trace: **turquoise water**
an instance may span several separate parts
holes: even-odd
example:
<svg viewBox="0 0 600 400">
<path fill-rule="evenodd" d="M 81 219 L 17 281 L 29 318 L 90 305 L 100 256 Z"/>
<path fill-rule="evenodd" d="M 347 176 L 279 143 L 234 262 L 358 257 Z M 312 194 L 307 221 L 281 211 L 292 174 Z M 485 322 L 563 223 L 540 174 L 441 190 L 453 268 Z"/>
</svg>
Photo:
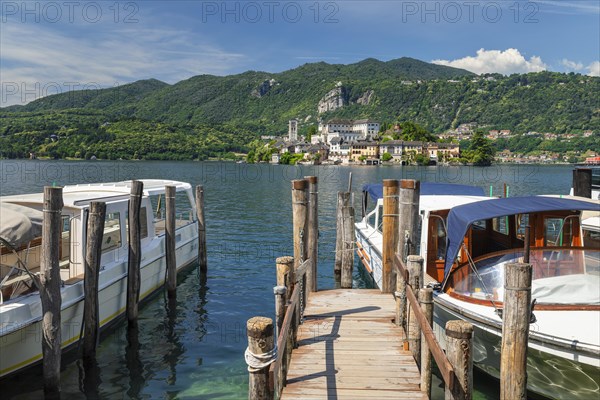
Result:
<svg viewBox="0 0 600 400">
<path fill-rule="evenodd" d="M 509 187 L 509 195 L 567 193 L 571 187 L 571 166 L 496 166 L 487 168 L 465 167 L 403 167 L 283 166 L 188 162 L 104 162 L 20 161 L 2 160 L 0 164 L 0 195 L 41 191 L 43 185 L 114 181 L 135 178 L 174 179 L 204 185 L 205 195 L 209 272 L 205 280 L 201 279 L 194 267 L 180 274 L 176 304 L 168 304 L 161 291 L 140 310 L 139 342 L 128 347 L 127 332 L 123 323 L 104 335 L 98 350 L 98 372 L 93 376 L 84 377 L 73 351 L 64 362 L 61 379 L 64 398 L 96 398 L 247 399 L 247 374 L 243 356 L 246 345 L 245 326 L 247 319 L 257 315 L 274 316 L 272 288 L 275 284 L 275 257 L 292 254 L 291 237 L 291 180 L 310 175 L 319 176 L 319 213 L 320 231 L 318 284 L 320 288 L 333 288 L 333 257 L 335 230 L 335 199 L 338 191 L 347 189 L 349 172 L 353 172 L 353 188 L 356 192 L 362 185 L 389 178 L 474 184 L 499 195 L 505 182 Z M 33 399 L 42 397 L 41 368 L 34 368 L 24 373 L 0 382 L 2 399 Z M 479 374 L 475 374 L 476 399 L 498 398 L 497 383 Z M 438 382 L 433 384 L 435 398 L 444 398 Z M 365 284 L 356 272 L 355 285 Z M 356 195 L 357 211 L 360 196 Z"/>
</svg>

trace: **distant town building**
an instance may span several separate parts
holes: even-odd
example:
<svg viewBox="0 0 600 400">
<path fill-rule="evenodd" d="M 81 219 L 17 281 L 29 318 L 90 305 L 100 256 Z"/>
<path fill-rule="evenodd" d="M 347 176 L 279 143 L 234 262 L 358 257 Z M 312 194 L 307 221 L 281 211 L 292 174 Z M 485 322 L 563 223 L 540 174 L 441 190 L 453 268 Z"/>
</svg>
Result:
<svg viewBox="0 0 600 400">
<path fill-rule="evenodd" d="M 298 139 L 298 121 L 295 119 L 291 119 L 293 120 L 289 120 L 288 127 L 288 139 L 290 142 L 297 141 Z"/>
</svg>

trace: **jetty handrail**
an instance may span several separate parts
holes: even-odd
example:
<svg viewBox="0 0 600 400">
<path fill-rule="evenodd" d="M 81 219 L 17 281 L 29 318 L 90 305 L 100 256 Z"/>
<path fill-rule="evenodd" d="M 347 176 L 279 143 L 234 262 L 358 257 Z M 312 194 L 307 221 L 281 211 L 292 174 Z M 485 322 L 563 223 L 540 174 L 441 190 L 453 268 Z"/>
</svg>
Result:
<svg viewBox="0 0 600 400">
<path fill-rule="evenodd" d="M 412 287 L 409 283 L 408 275 L 408 271 L 399 255 L 397 253 L 393 259 L 393 266 L 398 276 L 401 276 L 406 284 L 406 296 L 409 302 L 414 315 L 421 329 L 421 331 L 429 347 L 430 352 L 435 360 L 444 381 L 446 385 L 452 390 L 455 380 L 455 374 L 454 369 L 436 338 L 434 333 L 425 316 L 422 310 Z"/>
<path fill-rule="evenodd" d="M 277 397 L 281 394 L 287 375 L 289 364 L 291 360 L 291 351 L 296 344 L 298 325 L 301 324 L 301 318 L 306 304 L 307 286 L 306 277 L 308 269 L 312 267 L 312 259 L 306 259 L 294 272 L 294 288 L 285 309 L 285 314 L 281 327 L 278 327 L 277 342 L 277 359 L 269 366 L 269 388 Z"/>
</svg>

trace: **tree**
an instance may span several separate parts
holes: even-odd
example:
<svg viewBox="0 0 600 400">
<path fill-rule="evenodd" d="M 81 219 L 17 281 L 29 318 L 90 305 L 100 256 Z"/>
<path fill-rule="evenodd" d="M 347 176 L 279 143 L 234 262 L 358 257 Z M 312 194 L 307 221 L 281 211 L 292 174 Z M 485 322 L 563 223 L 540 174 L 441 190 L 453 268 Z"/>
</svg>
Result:
<svg viewBox="0 0 600 400">
<path fill-rule="evenodd" d="M 391 160 L 393 158 L 391 154 L 389 152 L 385 152 L 384 154 L 383 152 L 382 158 L 381 156 L 382 161 L 386 162 Z"/>
<path fill-rule="evenodd" d="M 436 136 L 429 132 L 421 126 L 413 122 L 409 121 L 405 121 L 400 124 L 400 134 L 394 134 L 394 139 L 400 139 L 408 141 L 423 141 L 434 142 L 438 139 Z"/>
<path fill-rule="evenodd" d="M 317 129 L 315 125 L 311 125 L 308 130 L 307 137 L 306 135 L 306 140 L 309 144 L 311 142 L 312 136 L 316 134 L 317 133 Z"/>
<path fill-rule="evenodd" d="M 478 130 L 473 135 L 468 151 L 466 155 L 470 162 L 475 165 L 482 166 L 487 166 L 491 165 L 492 161 L 494 160 L 495 152 L 496 151 L 489 139 L 485 138 L 482 131 Z"/>
</svg>

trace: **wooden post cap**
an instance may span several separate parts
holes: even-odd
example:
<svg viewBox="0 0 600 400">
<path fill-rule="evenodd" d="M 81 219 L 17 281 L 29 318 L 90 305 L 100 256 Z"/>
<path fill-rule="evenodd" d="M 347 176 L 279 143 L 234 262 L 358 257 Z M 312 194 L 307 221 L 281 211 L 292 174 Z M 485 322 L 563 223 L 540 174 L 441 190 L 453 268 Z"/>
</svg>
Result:
<svg viewBox="0 0 600 400">
<path fill-rule="evenodd" d="M 273 336 L 273 320 L 270 318 L 257 316 L 252 318 L 247 321 L 247 333 L 248 337 L 259 338 L 264 338 L 268 337 Z"/>
<path fill-rule="evenodd" d="M 383 182 L 383 187 L 398 187 L 399 185 L 399 181 L 394 179 L 384 179 Z"/>
<path fill-rule="evenodd" d="M 307 187 L 307 180 L 303 179 L 299 180 L 292 180 L 292 189 L 297 190 L 305 190 Z"/>
<path fill-rule="evenodd" d="M 316 176 L 305 176 L 304 179 L 308 181 L 308 183 L 312 184 L 316 184 L 318 179 Z"/>
<path fill-rule="evenodd" d="M 284 286 L 276 286 L 272 288 L 275 295 L 285 295 L 287 291 L 287 288 Z"/>
<path fill-rule="evenodd" d="M 400 181 L 400 187 L 403 189 L 416 189 L 420 188 L 420 181 L 412 179 L 404 179 Z"/>
<path fill-rule="evenodd" d="M 281 256 L 283 257 L 278 257 L 276 260 L 276 264 L 293 264 L 294 262 L 294 257 L 290 256 Z"/>
<path fill-rule="evenodd" d="M 446 336 L 457 339 L 469 339 L 472 337 L 474 328 L 472 324 L 466 321 L 460 320 L 450 320 L 452 321 L 447 321 L 445 329 Z"/>
</svg>

